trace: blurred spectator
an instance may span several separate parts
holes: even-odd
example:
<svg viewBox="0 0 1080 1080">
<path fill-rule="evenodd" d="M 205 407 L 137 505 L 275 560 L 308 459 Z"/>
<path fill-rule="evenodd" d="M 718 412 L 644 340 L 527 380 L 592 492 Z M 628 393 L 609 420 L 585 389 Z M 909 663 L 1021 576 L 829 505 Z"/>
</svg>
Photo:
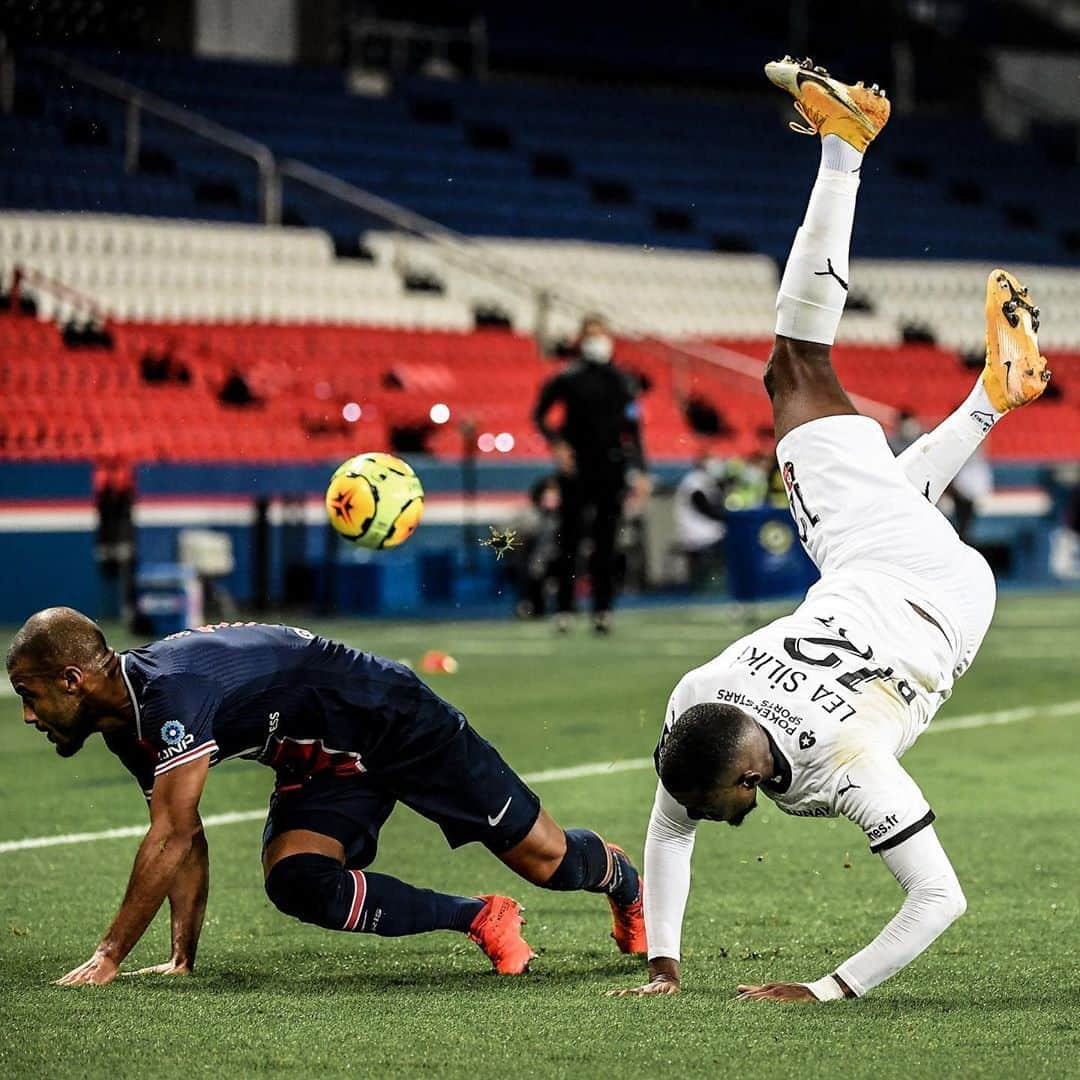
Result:
<svg viewBox="0 0 1080 1080">
<path fill-rule="evenodd" d="M 1050 529 L 1050 570 L 1053 577 L 1061 581 L 1075 582 L 1080 580 L 1080 464 L 1074 463 L 1051 470 L 1046 479 L 1046 486 L 1051 495 L 1054 507 L 1053 516 L 1058 524 Z"/>
<path fill-rule="evenodd" d="M 120 455 L 103 455 L 96 462 L 93 474 L 93 487 L 98 518 L 94 553 L 99 569 L 101 584 L 101 618 L 129 617 L 134 611 L 135 534 L 133 520 L 134 488 L 134 470 L 132 464 Z"/>
<path fill-rule="evenodd" d="M 971 543 L 970 535 L 976 519 L 979 501 L 991 495 L 993 491 L 993 472 L 981 449 L 976 451 L 960 469 L 948 490 L 954 504 L 953 524 L 961 539 L 966 543 Z"/>
<path fill-rule="evenodd" d="M 648 497 L 650 486 L 644 463 L 639 423 L 638 383 L 613 362 L 614 342 L 605 319 L 587 315 L 582 324 L 575 361 L 543 386 L 533 415 L 536 425 L 550 445 L 560 480 L 558 629 L 565 632 L 575 605 L 574 597 L 579 549 L 586 534 L 592 543 L 589 568 L 592 592 L 593 625 L 597 634 L 610 631 L 610 612 L 614 597 L 614 548 L 625 498 L 638 505 Z M 550 426 L 547 416 L 556 405 L 561 405 L 565 415 L 559 427 Z M 628 474 L 635 474 L 628 486 Z"/>
<path fill-rule="evenodd" d="M 687 560 L 689 582 L 692 589 L 702 588 L 710 580 L 723 579 L 723 543 L 726 533 L 725 520 L 727 516 L 726 500 L 731 488 L 731 476 L 725 461 L 717 457 L 705 456 L 681 480 L 676 488 L 674 500 L 675 527 L 678 545 Z"/>
<path fill-rule="evenodd" d="M 517 613 L 523 617 L 542 617 L 546 612 L 551 596 L 555 591 L 559 566 L 558 528 L 560 509 L 560 477 L 556 474 L 550 474 L 538 480 L 530 489 L 530 501 L 528 509 L 509 524 L 522 543 L 511 552 L 510 575 L 518 594 Z"/>
<path fill-rule="evenodd" d="M 899 455 L 917 440 L 926 431 L 911 409 L 904 407 L 899 410 L 896 429 L 888 438 L 888 443 L 894 455 Z"/>
</svg>

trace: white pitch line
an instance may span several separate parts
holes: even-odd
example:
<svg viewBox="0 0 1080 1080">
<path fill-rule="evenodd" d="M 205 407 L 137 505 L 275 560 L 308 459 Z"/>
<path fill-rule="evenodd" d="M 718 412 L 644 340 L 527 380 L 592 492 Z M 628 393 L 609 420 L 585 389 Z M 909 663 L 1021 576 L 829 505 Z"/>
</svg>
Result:
<svg viewBox="0 0 1080 1080">
<path fill-rule="evenodd" d="M 942 734 L 954 731 L 1011 724 L 1038 718 L 1060 718 L 1080 713 L 1080 698 L 1055 705 L 1018 707 L 1013 709 L 969 714 L 933 723 L 922 735 Z M 16 851 L 77 844 L 113 839 L 141 837 L 147 832 L 147 824 L 142 824 L 91 832 L 55 835 L 0 842 L 0 854 Z M 651 768 L 654 764 L 650 757 L 590 763 L 523 774 L 526 783 L 542 783 L 606 775 Z M 265 819 L 267 809 L 218 813 L 202 819 L 204 827 L 232 824 Z"/>
<path fill-rule="evenodd" d="M 1018 707 L 1013 709 L 970 714 L 932 723 L 922 735 L 947 733 L 953 731 L 1011 724 L 1037 718 L 1055 718 L 1071 716 L 1080 713 L 1080 700 L 1073 700 L 1055 705 Z"/>
</svg>

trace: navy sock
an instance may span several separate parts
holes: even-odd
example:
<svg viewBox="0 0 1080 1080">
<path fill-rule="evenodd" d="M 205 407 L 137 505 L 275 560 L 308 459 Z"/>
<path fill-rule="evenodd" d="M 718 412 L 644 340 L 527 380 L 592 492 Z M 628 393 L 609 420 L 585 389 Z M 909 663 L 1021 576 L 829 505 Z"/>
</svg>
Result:
<svg viewBox="0 0 1080 1080">
<path fill-rule="evenodd" d="M 629 906 L 640 897 L 640 880 L 637 870 L 626 855 L 620 851 L 612 850 L 614 867 L 612 879 L 606 891 L 613 901 L 621 907 Z"/>
<path fill-rule="evenodd" d="M 383 874 L 344 869 L 336 860 L 320 855 L 304 853 L 283 859 L 271 870 L 266 882 L 267 893 L 280 910 L 303 921 L 330 929 L 372 933 L 388 937 L 409 935 L 436 930 L 467 931 L 483 907 L 483 902 L 474 898 L 454 896 L 419 888 Z"/>
<path fill-rule="evenodd" d="M 613 848 L 593 831 L 580 829 L 566 830 L 567 849 L 565 858 L 544 887 L 555 890 L 566 891 L 580 890 L 606 893 L 621 907 L 633 903 L 638 897 L 640 889 L 637 871 L 627 857 Z"/>
<path fill-rule="evenodd" d="M 416 887 L 384 874 L 352 871 L 365 879 L 366 888 L 360 915 L 360 923 L 354 929 L 389 937 L 403 936 L 443 929 L 467 932 L 473 921 L 483 908 L 484 902 L 475 898 L 450 895 Z"/>
</svg>

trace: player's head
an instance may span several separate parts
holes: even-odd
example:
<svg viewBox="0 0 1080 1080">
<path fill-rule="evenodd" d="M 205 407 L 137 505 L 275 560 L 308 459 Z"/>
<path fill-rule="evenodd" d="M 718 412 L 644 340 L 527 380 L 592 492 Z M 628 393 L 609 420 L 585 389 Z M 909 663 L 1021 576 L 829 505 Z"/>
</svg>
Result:
<svg viewBox="0 0 1080 1080">
<path fill-rule="evenodd" d="M 753 718 L 735 706 L 716 703 L 697 704 L 681 714 L 665 737 L 659 753 L 659 775 L 664 787 L 687 811 L 691 818 L 726 822 L 733 826 L 739 826 L 756 804 L 756 789 L 763 779 L 772 774 L 772 754 L 767 737 Z"/>
<path fill-rule="evenodd" d="M 84 615 L 65 606 L 41 610 L 29 618 L 17 633 L 9 648 L 6 660 L 8 675 L 15 690 L 22 700 L 24 721 L 46 734 L 61 756 L 68 757 L 76 753 L 95 729 L 95 718 L 88 706 L 92 695 L 104 679 L 113 655 L 99 626 Z"/>
<path fill-rule="evenodd" d="M 587 314 L 582 320 L 579 337 L 579 351 L 582 359 L 592 363 L 606 363 L 610 361 L 613 353 L 614 345 L 609 325 L 604 317 L 598 314 Z"/>
</svg>

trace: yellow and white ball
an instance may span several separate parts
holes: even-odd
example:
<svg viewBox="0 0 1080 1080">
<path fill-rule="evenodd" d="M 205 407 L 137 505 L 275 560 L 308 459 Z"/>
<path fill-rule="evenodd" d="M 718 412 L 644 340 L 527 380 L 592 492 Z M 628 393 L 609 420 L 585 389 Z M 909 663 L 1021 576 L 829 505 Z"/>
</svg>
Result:
<svg viewBox="0 0 1080 1080">
<path fill-rule="evenodd" d="M 335 470 L 328 485 L 325 502 L 331 526 L 344 538 L 365 548 L 380 549 L 399 546 L 415 531 L 423 515 L 424 495 L 422 484 L 413 469 L 403 460 L 385 453 L 371 452 L 350 458 Z"/>
</svg>

